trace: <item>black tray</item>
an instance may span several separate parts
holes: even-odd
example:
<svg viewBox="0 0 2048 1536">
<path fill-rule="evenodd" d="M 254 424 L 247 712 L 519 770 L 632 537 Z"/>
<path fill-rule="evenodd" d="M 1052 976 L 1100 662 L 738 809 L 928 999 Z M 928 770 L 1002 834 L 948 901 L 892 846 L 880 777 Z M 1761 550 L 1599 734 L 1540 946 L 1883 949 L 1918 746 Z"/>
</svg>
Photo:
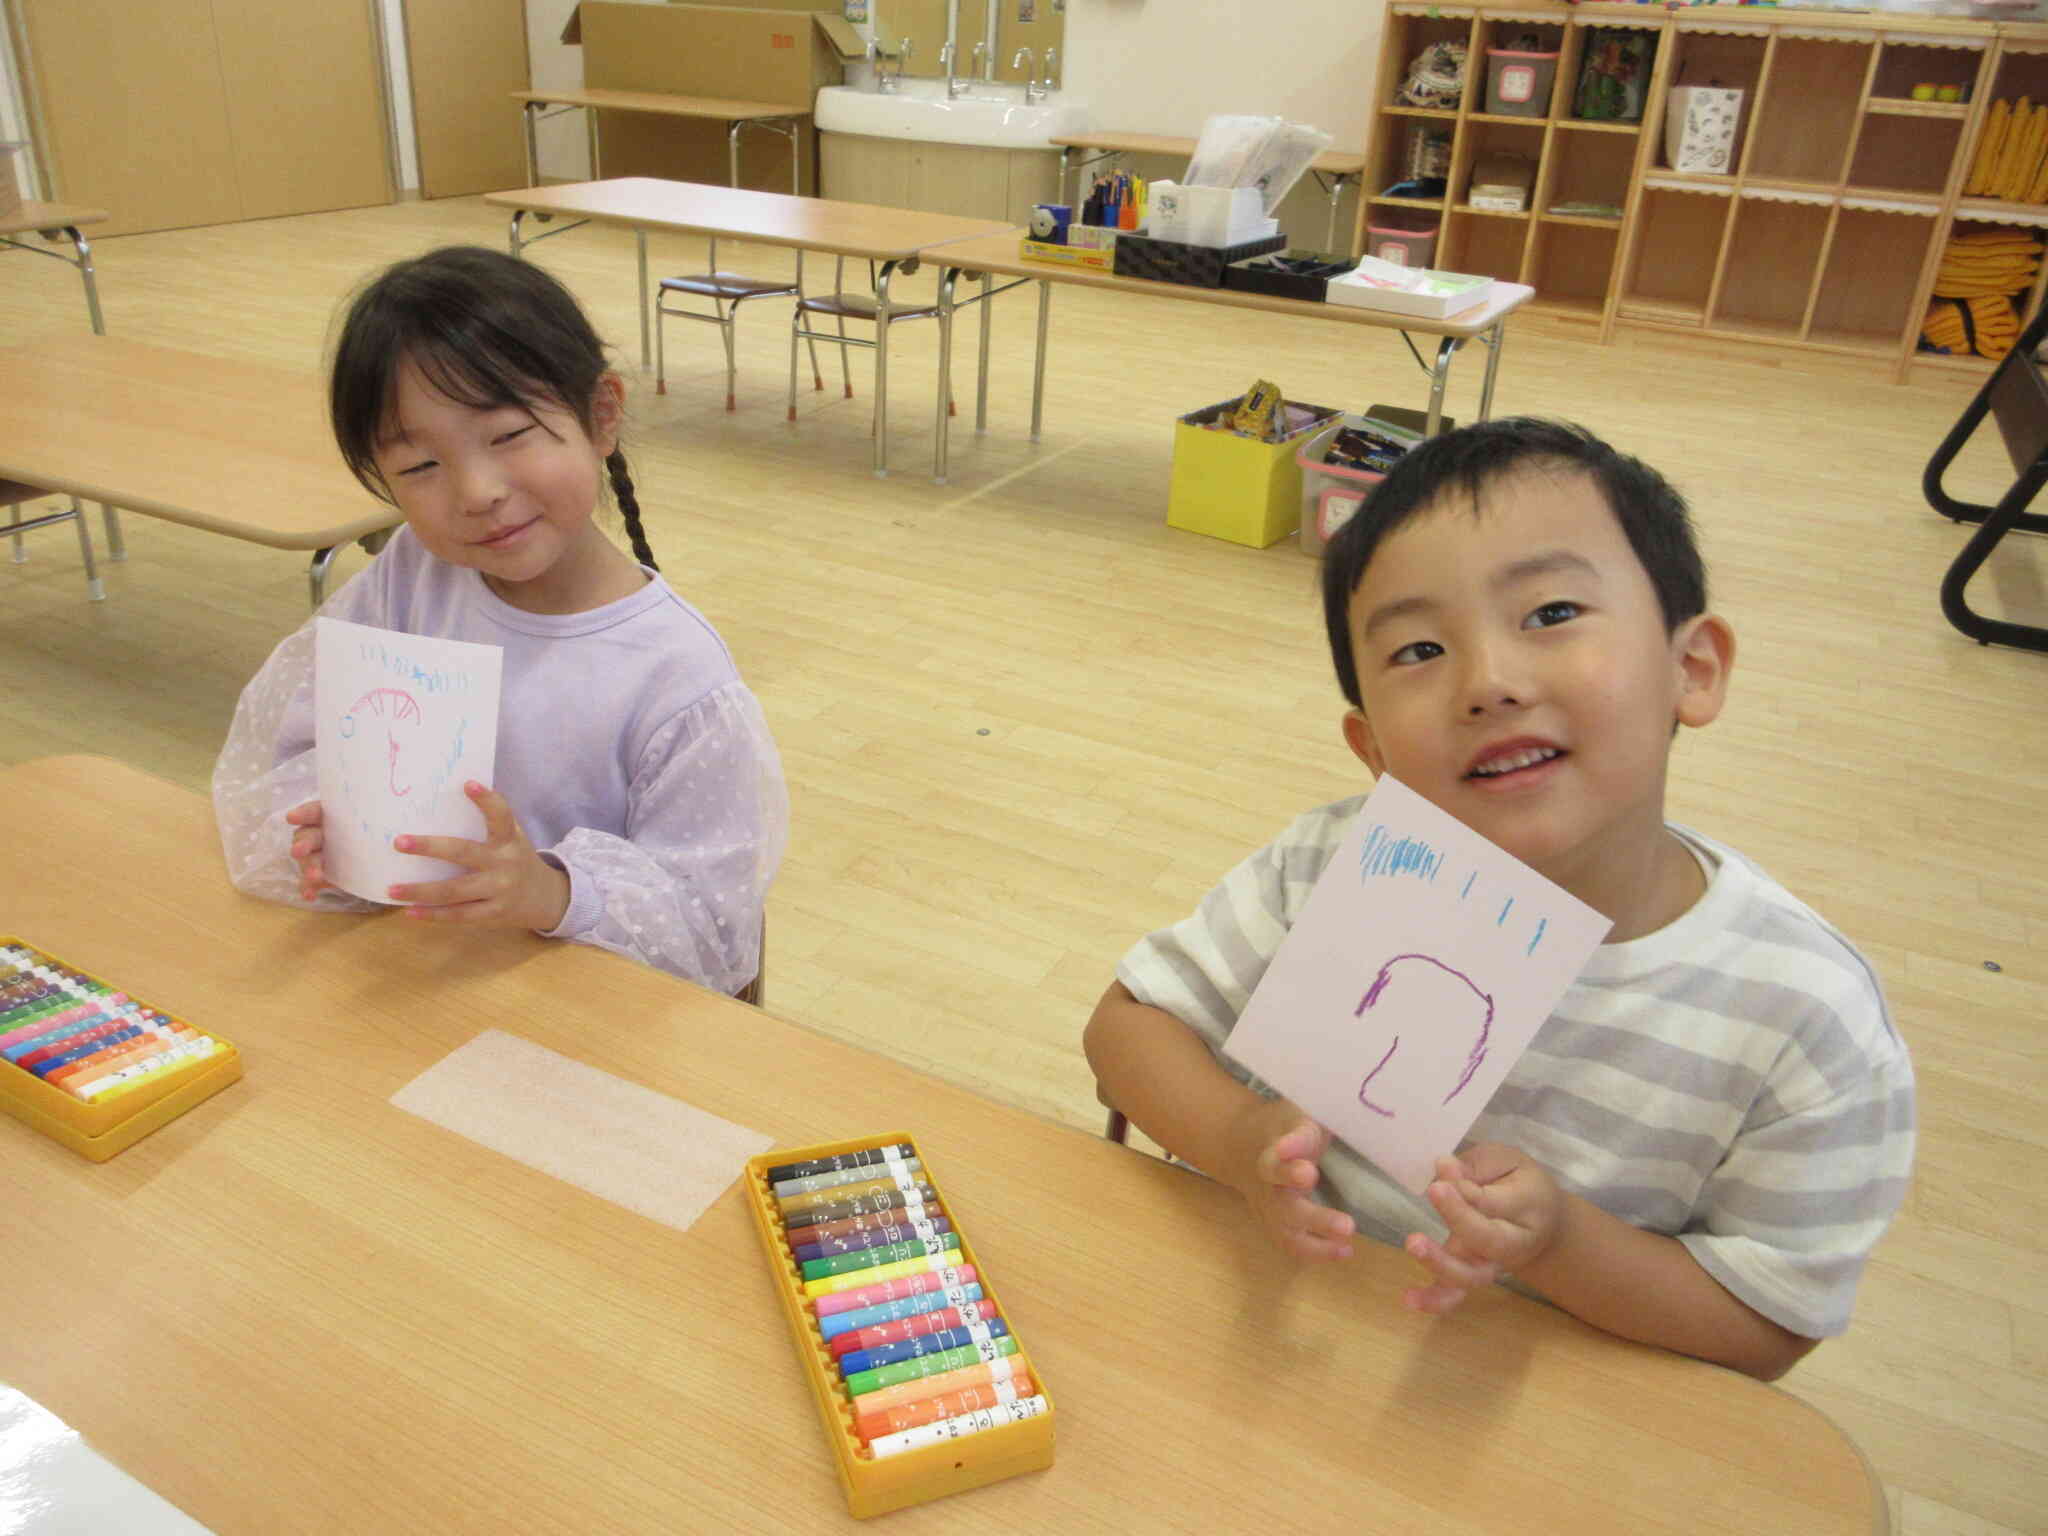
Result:
<svg viewBox="0 0 2048 1536">
<path fill-rule="evenodd" d="M 1226 288 L 1314 302 L 1324 302 L 1329 279 L 1349 271 L 1357 265 L 1357 260 L 1329 253 L 1284 249 L 1230 263 L 1224 270 L 1222 285 Z"/>
<path fill-rule="evenodd" d="M 1224 269 L 1232 262 L 1286 247 L 1285 236 L 1278 235 L 1227 247 L 1196 246 L 1125 233 L 1116 241 L 1113 273 L 1117 275 L 1208 287 L 1222 287 Z"/>
</svg>

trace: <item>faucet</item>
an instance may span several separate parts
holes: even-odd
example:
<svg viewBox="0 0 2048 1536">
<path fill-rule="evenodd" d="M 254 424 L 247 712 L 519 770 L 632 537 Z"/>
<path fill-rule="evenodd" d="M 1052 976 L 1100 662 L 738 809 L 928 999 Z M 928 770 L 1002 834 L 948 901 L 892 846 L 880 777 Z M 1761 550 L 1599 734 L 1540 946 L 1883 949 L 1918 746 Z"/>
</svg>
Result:
<svg viewBox="0 0 2048 1536">
<path fill-rule="evenodd" d="M 876 73 L 876 83 L 878 91 L 892 93 L 900 91 L 904 66 L 913 52 L 913 41 L 907 37 L 898 44 L 893 71 L 885 69 L 884 65 L 889 55 L 878 51 L 878 44 L 872 39 L 868 45 L 870 54 L 877 58 Z"/>
<path fill-rule="evenodd" d="M 974 44 L 970 56 L 970 77 L 987 80 L 992 78 L 991 60 L 985 57 L 988 53 L 988 46 L 986 42 L 977 40 Z"/>
<path fill-rule="evenodd" d="M 1049 47 L 1046 51 L 1043 63 L 1043 93 L 1048 94 L 1054 89 L 1054 78 L 1058 52 L 1057 48 Z"/>
<path fill-rule="evenodd" d="M 950 39 L 941 45 L 939 52 L 939 62 L 945 76 L 947 96 L 948 100 L 957 99 L 963 92 L 966 82 L 955 75 L 955 66 L 957 50 L 955 42 Z"/>
<path fill-rule="evenodd" d="M 1027 105 L 1033 104 L 1043 96 L 1044 91 L 1036 77 L 1036 56 L 1030 47 L 1022 47 L 1017 50 L 1012 60 L 1012 68 L 1016 68 L 1027 59 L 1031 61 L 1030 72 L 1027 76 L 1025 85 L 1024 98 Z"/>
</svg>

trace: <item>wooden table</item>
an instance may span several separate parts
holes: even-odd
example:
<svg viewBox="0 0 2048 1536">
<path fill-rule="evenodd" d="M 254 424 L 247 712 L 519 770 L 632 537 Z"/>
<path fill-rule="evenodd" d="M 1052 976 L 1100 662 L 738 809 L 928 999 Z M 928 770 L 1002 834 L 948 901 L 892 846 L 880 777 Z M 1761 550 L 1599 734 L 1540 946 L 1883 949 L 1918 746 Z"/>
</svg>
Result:
<svg viewBox="0 0 2048 1536">
<path fill-rule="evenodd" d="M 1082 200 L 1079 173 L 1092 164 L 1132 153 L 1192 158 L 1197 142 L 1194 138 L 1115 131 L 1052 137 L 1051 142 L 1061 147 L 1060 191 L 1076 208 Z M 1344 187 L 1360 178 L 1365 166 L 1365 155 L 1357 152 L 1323 151 L 1312 161 L 1309 169 L 1329 198 L 1329 226 L 1325 250 L 1342 255 L 1351 254 L 1348 240 L 1341 249 L 1337 244 L 1338 213 Z M 1099 152 L 1081 161 L 1071 159 L 1074 150 L 1093 150 Z M 1073 195 L 1068 197 L 1068 171 L 1071 163 L 1075 174 Z"/>
<path fill-rule="evenodd" d="M 528 187 L 538 184 L 536 127 L 548 105 L 585 110 L 589 129 L 591 179 L 601 177 L 598 111 L 605 110 L 719 121 L 727 125 L 730 185 L 739 185 L 739 142 L 741 133 L 749 126 L 777 133 L 790 140 L 792 159 L 792 194 L 801 194 L 800 122 L 811 113 L 808 105 L 802 107 L 661 93 L 595 88 L 567 88 L 556 90 L 527 90 L 510 93 L 521 102 L 527 157 Z"/>
<path fill-rule="evenodd" d="M 1034 441 L 1041 433 L 1051 286 L 1060 282 L 1096 290 L 1262 311 L 1337 324 L 1436 335 L 1440 340 L 1435 365 L 1425 365 L 1432 383 L 1425 419 L 1426 436 L 1438 432 L 1452 359 L 1466 342 L 1479 338 L 1488 350 L 1476 420 L 1488 420 L 1507 318 L 1535 294 L 1526 284 L 1498 283 L 1485 304 L 1441 320 L 1339 304 L 1288 299 L 1242 291 L 1117 276 L 1107 271 L 1027 259 L 1021 255 L 1019 237 L 1009 234 L 953 242 L 931 254 L 950 270 L 940 290 L 950 298 L 959 276 L 982 276 L 982 292 L 967 301 L 981 307 L 982 390 L 977 405 L 977 428 L 986 427 L 986 363 L 993 294 L 1019 284 L 992 289 L 989 279 L 998 274 L 1040 284 L 1031 432 Z M 945 424 L 942 419 L 939 457 L 942 468 L 945 454 Z"/>
<path fill-rule="evenodd" d="M 216 1531 L 805 1532 L 853 1528 L 738 1185 L 680 1232 L 541 1174 L 389 1104 L 391 1094 L 483 1030 L 497 1027 L 792 1145 L 901 1129 L 915 1133 L 1003 1294 L 1059 1408 L 1060 1440 L 1053 1468 L 889 1516 L 889 1533 L 1277 1530 L 1627 1533 L 1883 1531 L 1886 1504 L 1856 1446 L 1806 1403 L 1734 1373 L 1620 1341 L 1499 1289 L 1436 1321 L 1399 1308 L 1411 1261 L 1370 1245 L 1347 1265 L 1304 1270 L 1270 1251 L 1230 1192 L 1168 1164 L 979 1096 L 601 951 L 518 935 L 462 936 L 397 918 L 310 914 L 244 899 L 226 886 L 208 805 L 198 796 L 105 759 L 63 758 L 0 771 L 0 933 L 15 934 L 223 1034 L 243 1052 L 247 1077 L 102 1166 L 0 1118 L 0 1258 L 19 1325 L 0 1338 L 0 1377 L 69 1422 L 103 1455 Z"/>
<path fill-rule="evenodd" d="M 643 370 L 650 361 L 650 315 L 646 237 L 648 230 L 736 239 L 795 249 L 800 253 L 809 250 L 879 262 L 875 392 L 874 473 L 887 474 L 887 311 L 889 286 L 894 272 L 914 270 L 918 262 L 952 243 L 1016 228 L 996 221 L 652 178 L 623 178 L 485 195 L 485 203 L 513 209 L 509 241 L 514 256 L 526 245 L 597 221 L 632 228 L 636 238 Z M 937 398 L 940 443 L 935 477 L 944 481 L 944 438 L 948 404 L 951 308 L 950 294 L 942 291 L 939 317 L 941 370 Z M 528 239 L 522 236 L 522 220 L 530 213 L 541 219 L 572 218 L 579 222 Z"/>
<path fill-rule="evenodd" d="M 84 206 L 24 200 L 13 212 L 0 214 L 0 244 L 63 261 L 78 268 L 83 283 L 91 328 L 98 335 L 105 331 L 89 244 L 80 233 L 80 226 L 107 221 L 110 216 L 106 210 Z M 28 234 L 40 234 L 45 242 L 54 242 L 60 234 L 69 240 L 75 253 L 71 256 L 19 237 Z"/>
<path fill-rule="evenodd" d="M 323 597 L 327 570 L 338 547 L 397 525 L 401 514 L 358 487 L 341 463 L 329 429 L 323 390 L 315 376 L 104 337 L 82 336 L 0 350 L 0 475 L 162 519 L 280 549 L 312 551 L 308 587 L 315 607 Z"/>
</svg>

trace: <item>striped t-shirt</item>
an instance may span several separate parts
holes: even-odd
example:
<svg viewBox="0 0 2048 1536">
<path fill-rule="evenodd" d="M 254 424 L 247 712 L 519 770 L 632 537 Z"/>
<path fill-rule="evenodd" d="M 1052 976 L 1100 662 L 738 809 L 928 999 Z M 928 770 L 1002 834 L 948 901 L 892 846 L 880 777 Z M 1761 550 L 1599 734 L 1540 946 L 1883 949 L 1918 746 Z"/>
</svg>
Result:
<svg viewBox="0 0 2048 1536">
<path fill-rule="evenodd" d="M 1710 1275 L 1755 1311 L 1802 1336 L 1820 1338 L 1845 1330 L 1863 1264 L 1903 1199 L 1915 1138 L 1912 1067 L 1870 966 L 1842 935 L 1737 852 L 1673 826 L 1710 874 L 1706 893 L 1681 917 L 1646 937 L 1600 946 L 1471 1128 L 1470 1139 L 1517 1146 L 1545 1166 L 1562 1186 L 1640 1228 L 1677 1237 Z M 1181 1019 L 1206 1040 L 1229 1071 L 1262 1093 L 1273 1093 L 1220 1047 L 1363 802 L 1362 795 L 1299 817 L 1280 838 L 1233 869 L 1190 917 L 1143 939 L 1124 957 L 1117 976 L 1136 997 Z M 1323 1159 L 1323 1191 L 1370 1235 L 1395 1243 L 1412 1230 L 1444 1234 L 1436 1214 L 1339 1141 Z"/>
</svg>

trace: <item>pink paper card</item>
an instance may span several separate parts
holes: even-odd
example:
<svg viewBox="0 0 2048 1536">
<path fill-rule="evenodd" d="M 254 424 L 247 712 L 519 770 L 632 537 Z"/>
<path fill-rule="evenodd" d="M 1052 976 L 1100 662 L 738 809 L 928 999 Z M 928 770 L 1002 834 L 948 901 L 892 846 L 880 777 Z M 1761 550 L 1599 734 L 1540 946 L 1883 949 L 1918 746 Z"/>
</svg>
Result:
<svg viewBox="0 0 2048 1536">
<path fill-rule="evenodd" d="M 1225 1050 L 1410 1191 L 1421 1194 L 1434 1175 L 1435 1159 L 1452 1152 L 1612 925 L 1604 917 L 1401 784 L 1383 774 L 1331 860 L 1226 1041 Z"/>
</svg>

